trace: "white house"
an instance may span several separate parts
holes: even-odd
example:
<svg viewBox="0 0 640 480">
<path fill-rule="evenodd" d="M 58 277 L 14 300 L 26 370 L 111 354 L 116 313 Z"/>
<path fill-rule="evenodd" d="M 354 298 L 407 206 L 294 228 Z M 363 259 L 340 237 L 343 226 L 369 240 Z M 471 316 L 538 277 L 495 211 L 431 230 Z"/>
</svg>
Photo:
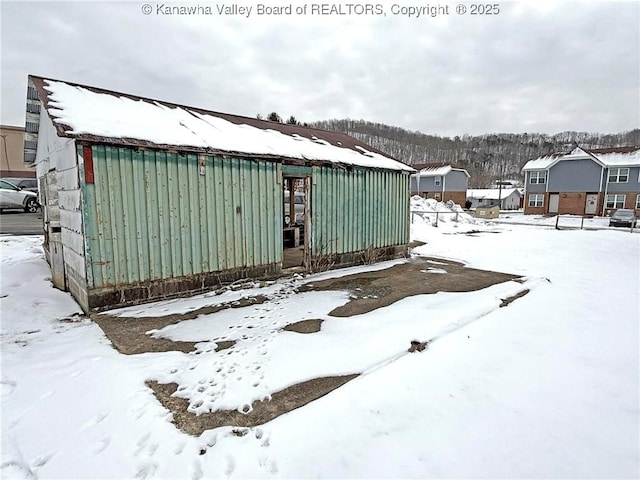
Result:
<svg viewBox="0 0 640 480">
<path fill-rule="evenodd" d="M 499 205 L 502 210 L 514 210 L 520 208 L 520 200 L 522 195 L 520 190 L 516 188 L 505 188 L 501 189 L 471 189 L 467 190 L 467 200 L 471 201 L 471 208 L 484 207 Z"/>
</svg>

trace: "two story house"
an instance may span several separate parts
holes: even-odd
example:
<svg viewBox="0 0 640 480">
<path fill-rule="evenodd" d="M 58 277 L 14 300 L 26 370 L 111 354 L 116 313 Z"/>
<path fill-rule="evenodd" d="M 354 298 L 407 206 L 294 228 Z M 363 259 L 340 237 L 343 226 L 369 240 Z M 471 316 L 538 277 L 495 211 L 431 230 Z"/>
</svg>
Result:
<svg viewBox="0 0 640 480">
<path fill-rule="evenodd" d="M 522 169 L 525 176 L 525 191 L 524 214 L 533 214 L 609 215 L 618 208 L 634 209 L 640 214 L 640 146 L 599 149 L 585 149 L 577 147 L 568 153 L 552 154 L 528 161 Z"/>
<path fill-rule="evenodd" d="M 412 165 L 418 172 L 411 176 L 411 191 L 412 195 L 419 195 L 426 198 L 433 198 L 439 201 L 446 201 L 451 200 L 457 204 L 465 206 L 466 198 L 466 193 L 470 176 L 464 168 L 447 163 L 427 163 Z"/>
</svg>

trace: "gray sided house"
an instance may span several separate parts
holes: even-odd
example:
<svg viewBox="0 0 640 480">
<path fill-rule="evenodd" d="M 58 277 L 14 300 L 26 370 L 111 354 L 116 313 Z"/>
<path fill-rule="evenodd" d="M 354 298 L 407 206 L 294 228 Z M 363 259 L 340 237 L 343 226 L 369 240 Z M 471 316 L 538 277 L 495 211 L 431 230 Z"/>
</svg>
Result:
<svg viewBox="0 0 640 480">
<path fill-rule="evenodd" d="M 411 189 L 412 195 L 419 195 L 426 198 L 433 198 L 440 201 L 446 201 L 451 200 L 457 204 L 464 206 L 466 201 L 466 195 L 468 184 L 468 180 L 470 176 L 464 168 L 459 167 L 446 163 L 428 163 L 414 165 L 414 168 L 419 171 L 411 176 Z"/>
<path fill-rule="evenodd" d="M 409 182 L 414 170 L 348 135 L 202 110 L 71 83 L 30 76 L 26 115 L 31 134 L 25 148 L 34 149 L 37 174 L 41 182 L 46 250 L 55 286 L 69 291 L 85 311 L 126 305 L 188 293 L 202 292 L 242 278 L 276 278 L 287 266 L 306 272 L 393 258 L 406 252 L 409 235 Z"/>
<path fill-rule="evenodd" d="M 524 214 L 533 214 L 609 215 L 618 208 L 634 209 L 640 214 L 640 146 L 600 149 L 583 149 L 578 147 L 568 153 L 558 153 L 528 161 L 523 168 L 525 180 Z"/>
</svg>

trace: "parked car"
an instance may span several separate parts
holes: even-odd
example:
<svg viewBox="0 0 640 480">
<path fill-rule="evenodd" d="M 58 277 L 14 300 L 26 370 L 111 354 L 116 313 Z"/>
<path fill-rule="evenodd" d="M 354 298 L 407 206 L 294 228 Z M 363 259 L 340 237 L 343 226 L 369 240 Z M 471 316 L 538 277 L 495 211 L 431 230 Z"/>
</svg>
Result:
<svg viewBox="0 0 640 480">
<path fill-rule="evenodd" d="M 38 184 L 36 178 L 18 178 L 8 177 L 6 178 L 2 178 L 2 180 L 6 181 L 16 186 L 21 188 L 21 189 L 33 192 L 37 194 L 38 192 Z"/>
<path fill-rule="evenodd" d="M 295 218 L 292 220 L 289 212 L 290 208 L 290 195 L 289 191 L 284 191 L 284 210 L 285 224 L 293 223 L 304 224 L 305 201 L 305 197 L 304 193 L 296 192 L 294 194 L 294 202 Z"/>
<path fill-rule="evenodd" d="M 34 213 L 38 210 L 39 206 L 37 199 L 37 195 L 33 192 L 19 188 L 19 187 L 5 180 L 0 180 L 0 212 L 6 209 L 21 209 L 28 213 Z"/>
<path fill-rule="evenodd" d="M 637 219 L 634 210 L 626 209 L 619 209 L 610 217 L 609 226 L 618 227 L 635 227 L 637 223 Z"/>
</svg>

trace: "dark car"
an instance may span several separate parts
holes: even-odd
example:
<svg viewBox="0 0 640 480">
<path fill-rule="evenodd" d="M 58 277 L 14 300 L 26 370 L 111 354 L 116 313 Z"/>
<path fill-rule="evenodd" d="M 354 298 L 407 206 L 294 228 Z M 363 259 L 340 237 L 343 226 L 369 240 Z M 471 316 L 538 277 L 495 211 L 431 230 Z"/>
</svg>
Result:
<svg viewBox="0 0 640 480">
<path fill-rule="evenodd" d="M 619 209 L 610 217 L 609 226 L 616 227 L 635 227 L 637 223 L 637 219 L 634 210 L 626 209 Z"/>
<path fill-rule="evenodd" d="M 36 178 L 10 178 L 2 178 L 2 180 L 9 182 L 23 190 L 29 191 L 33 192 L 37 194 L 38 192 L 38 184 Z"/>
</svg>

